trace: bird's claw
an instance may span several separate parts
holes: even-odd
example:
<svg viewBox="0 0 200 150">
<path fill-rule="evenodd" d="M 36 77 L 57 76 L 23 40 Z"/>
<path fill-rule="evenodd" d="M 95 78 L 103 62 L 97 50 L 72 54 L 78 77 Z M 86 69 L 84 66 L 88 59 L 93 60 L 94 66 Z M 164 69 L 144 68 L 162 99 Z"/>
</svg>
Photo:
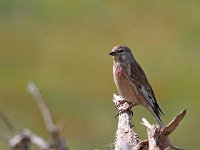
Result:
<svg viewBox="0 0 200 150">
<path fill-rule="evenodd" d="M 131 109 L 134 105 L 134 104 L 130 102 L 125 100 L 121 100 L 117 106 L 115 107 L 119 107 L 125 103 L 128 103 L 129 105 L 129 107 L 128 108 L 119 110 L 119 112 L 115 117 L 115 118 L 124 113 L 130 113 L 132 117 L 133 115 L 133 111 L 131 111 Z"/>
<path fill-rule="evenodd" d="M 130 107 L 126 109 L 119 110 L 119 112 L 115 117 L 115 118 L 124 113 L 130 113 L 132 117 L 133 115 L 133 111 L 131 111 L 131 107 Z"/>
<path fill-rule="evenodd" d="M 133 105 L 134 107 L 133 103 L 125 100 L 121 100 L 117 106 L 115 107 L 118 107 L 124 104 L 124 103 L 128 103 L 132 109 Z"/>
</svg>

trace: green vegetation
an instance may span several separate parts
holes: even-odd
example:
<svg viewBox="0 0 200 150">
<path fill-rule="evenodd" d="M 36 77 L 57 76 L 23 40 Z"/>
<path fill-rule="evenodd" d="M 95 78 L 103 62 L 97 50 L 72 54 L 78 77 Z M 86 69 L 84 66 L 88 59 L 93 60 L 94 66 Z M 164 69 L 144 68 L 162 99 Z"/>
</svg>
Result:
<svg viewBox="0 0 200 150">
<path fill-rule="evenodd" d="M 47 138 L 48 134 L 46 130 L 40 113 L 31 95 L 27 92 L 26 87 L 29 80 L 34 80 L 39 87 L 44 98 L 52 113 L 55 120 L 62 118 L 67 122 L 62 134 L 68 141 L 70 148 L 76 150 L 110 149 L 110 145 L 113 141 L 118 120 L 114 118 L 116 111 L 111 101 L 112 95 L 116 90 L 112 77 L 112 59 L 108 54 L 112 47 L 122 43 L 128 45 L 133 51 L 135 56 L 143 67 L 152 85 L 158 100 L 158 102 L 165 115 L 162 119 L 166 125 L 178 112 L 187 107 L 188 112 L 182 123 L 171 137 L 172 142 L 177 146 L 190 149 L 197 149 L 198 142 L 200 138 L 199 130 L 194 132 L 194 129 L 199 129 L 200 84 L 200 44 L 200 8 L 199 10 L 200 1 L 140 1 L 123 1 L 87 0 L 83 1 L 45 0 L 0 0 L 0 107 L 10 118 L 16 126 L 29 128 L 34 132 Z M 145 117 L 152 122 L 156 122 L 152 116 L 143 108 L 137 107 L 135 111 L 134 125 L 138 132 L 145 138 L 146 136 L 146 128 L 140 125 L 141 117 Z M 0 135 L 7 135 L 8 133 L 3 123 L 0 120 Z M 0 142 L 0 149 L 9 149 L 3 138 Z"/>
</svg>

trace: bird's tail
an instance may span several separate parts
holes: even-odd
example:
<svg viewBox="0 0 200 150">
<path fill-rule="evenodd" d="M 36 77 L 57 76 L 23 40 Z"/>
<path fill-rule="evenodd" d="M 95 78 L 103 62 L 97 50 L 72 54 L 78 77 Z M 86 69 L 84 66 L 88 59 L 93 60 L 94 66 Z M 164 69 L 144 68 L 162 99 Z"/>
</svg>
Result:
<svg viewBox="0 0 200 150">
<path fill-rule="evenodd" d="M 160 117 L 160 116 L 155 115 L 155 117 L 161 128 L 165 127 L 164 126 L 164 125 Z"/>
<path fill-rule="evenodd" d="M 156 111 L 150 107 L 149 108 L 150 112 L 151 112 L 159 124 L 162 129 L 164 126 L 164 125 L 160 117 L 161 114 L 160 113 L 156 108 L 157 111 Z M 162 111 L 161 113 L 163 114 Z"/>
</svg>

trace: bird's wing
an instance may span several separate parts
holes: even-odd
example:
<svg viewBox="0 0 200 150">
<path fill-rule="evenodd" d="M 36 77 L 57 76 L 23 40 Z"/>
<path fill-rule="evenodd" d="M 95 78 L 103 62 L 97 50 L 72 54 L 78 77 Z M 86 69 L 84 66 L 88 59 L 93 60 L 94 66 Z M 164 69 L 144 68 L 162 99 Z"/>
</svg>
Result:
<svg viewBox="0 0 200 150">
<path fill-rule="evenodd" d="M 146 76 L 143 70 L 139 64 L 136 61 L 134 62 L 133 63 L 129 65 L 129 76 L 133 83 L 140 92 L 148 102 L 151 107 L 156 115 L 157 115 L 159 118 L 161 113 L 163 114 L 162 110 L 160 108 L 157 103 L 154 93 L 151 86 L 148 81 Z"/>
</svg>

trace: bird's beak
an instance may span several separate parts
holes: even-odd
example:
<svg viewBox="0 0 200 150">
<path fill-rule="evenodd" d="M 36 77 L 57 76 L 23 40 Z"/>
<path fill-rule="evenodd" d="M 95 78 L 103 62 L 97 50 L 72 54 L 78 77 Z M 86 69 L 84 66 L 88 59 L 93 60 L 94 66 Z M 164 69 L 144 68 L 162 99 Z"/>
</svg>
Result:
<svg viewBox="0 0 200 150">
<path fill-rule="evenodd" d="M 110 52 L 109 55 L 114 56 L 116 55 L 116 52 Z"/>
</svg>

